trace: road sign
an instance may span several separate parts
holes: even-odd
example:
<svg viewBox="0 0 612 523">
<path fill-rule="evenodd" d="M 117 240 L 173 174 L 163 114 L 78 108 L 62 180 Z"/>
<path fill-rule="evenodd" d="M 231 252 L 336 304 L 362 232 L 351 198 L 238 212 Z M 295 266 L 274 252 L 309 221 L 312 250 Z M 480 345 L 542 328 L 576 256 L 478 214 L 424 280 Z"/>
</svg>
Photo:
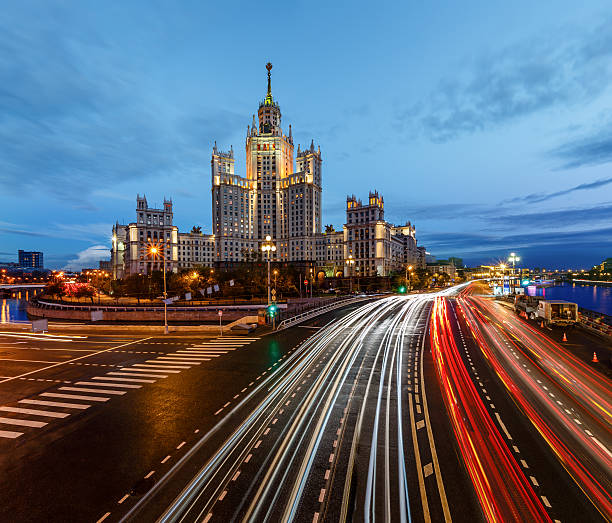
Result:
<svg viewBox="0 0 612 523">
<path fill-rule="evenodd" d="M 304 284 L 307 285 L 308 285 L 309 281 L 308 283 L 308 280 L 304 280 Z"/>
<path fill-rule="evenodd" d="M 223 310 L 218 310 L 218 315 L 221 317 L 223 314 Z"/>
<path fill-rule="evenodd" d="M 48 330 L 48 320 L 46 319 L 41 319 L 37 320 L 33 320 L 32 323 L 32 332 L 47 332 Z"/>
</svg>

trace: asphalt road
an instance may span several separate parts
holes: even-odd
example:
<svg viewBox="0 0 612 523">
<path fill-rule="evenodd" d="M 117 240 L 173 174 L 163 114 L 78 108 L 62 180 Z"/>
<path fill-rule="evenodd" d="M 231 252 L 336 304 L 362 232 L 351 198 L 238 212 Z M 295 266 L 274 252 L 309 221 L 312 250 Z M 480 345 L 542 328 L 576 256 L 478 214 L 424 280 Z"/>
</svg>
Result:
<svg viewBox="0 0 612 523">
<path fill-rule="evenodd" d="M 0 521 L 282 521 L 484 521 L 488 510 L 464 442 L 472 439 L 483 477 L 498 481 L 501 490 L 489 494 L 508 520 L 523 520 L 533 502 L 546 521 L 600 521 L 603 516 L 556 453 L 532 414 L 509 388 L 502 372 L 507 372 L 537 412 L 577 459 L 584 461 L 595 443 L 575 436 L 575 428 L 590 430 L 606 448 L 610 425 L 596 422 L 597 410 L 579 385 L 564 386 L 552 369 L 533 356 L 531 351 L 542 350 L 557 362 L 566 357 L 528 339 L 531 334 L 506 321 L 484 322 L 480 305 L 463 298 L 446 298 L 444 353 L 431 331 L 433 295 L 390 297 L 333 311 L 285 331 L 241 337 L 152 337 L 124 334 L 115 336 L 37 335 L 0 331 Z M 532 387 L 530 379 L 540 380 L 582 424 L 570 428 Z M 600 452 L 591 464 L 600 483 L 610 479 Z M 590 385 L 606 398 L 607 383 Z M 450 386 L 454 387 L 456 408 L 448 404 Z M 508 363 L 507 357 L 517 360 L 521 373 Z"/>
</svg>

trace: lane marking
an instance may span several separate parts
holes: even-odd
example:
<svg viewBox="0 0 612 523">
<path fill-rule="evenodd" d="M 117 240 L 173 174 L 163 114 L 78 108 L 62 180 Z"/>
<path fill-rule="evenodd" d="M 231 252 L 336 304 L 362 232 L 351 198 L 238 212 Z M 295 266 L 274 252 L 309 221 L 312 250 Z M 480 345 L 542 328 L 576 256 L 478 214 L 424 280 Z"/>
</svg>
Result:
<svg viewBox="0 0 612 523">
<path fill-rule="evenodd" d="M 69 414 L 65 413 L 50 411 L 46 411 L 34 409 L 27 409 L 15 407 L 0 406 L 0 410 L 8 412 L 20 413 L 34 415 L 58 418 L 64 418 L 69 416 Z"/>
<path fill-rule="evenodd" d="M 48 424 L 47 422 L 34 421 L 11 418 L 0 417 L 0 423 L 3 424 L 32 427 L 35 428 L 40 428 Z"/>
<path fill-rule="evenodd" d="M 63 386 L 65 387 L 59 387 L 59 390 L 71 391 L 75 392 L 98 393 L 108 394 L 115 395 L 122 395 L 126 394 L 126 391 L 121 391 L 106 389 L 94 389 L 78 387 L 69 387 Z"/>
<path fill-rule="evenodd" d="M 120 372 L 139 372 L 146 373 L 157 372 L 161 372 L 178 373 L 181 371 L 174 371 L 158 369 L 157 370 L 153 369 L 145 369 L 126 367 L 122 367 Z M 166 376 L 159 375 L 155 377 L 168 377 Z"/>
<path fill-rule="evenodd" d="M 122 504 L 129 496 L 129 494 L 127 494 L 123 496 L 118 502 L 118 504 Z"/>
<path fill-rule="evenodd" d="M 166 378 L 169 377 L 165 375 L 147 374 L 140 374 L 136 375 L 128 373 L 122 372 L 110 372 L 107 374 L 115 376 L 131 376 L 141 378 L 139 377 L 152 378 Z M 129 381 L 143 381 L 147 382 L 149 380 L 132 380 L 132 379 Z M 153 381 L 149 381 L 152 383 L 155 383 L 154 379 Z M 109 378 L 112 379 L 117 379 L 115 378 Z"/>
<path fill-rule="evenodd" d="M 144 478 L 145 479 L 147 479 L 152 476 L 155 472 L 154 470 L 150 471 Z"/>
<path fill-rule="evenodd" d="M 137 340 L 120 345 L 112 347 L 95 352 L 75 358 L 63 362 L 55 363 L 55 364 L 28 372 L 2 380 L 0 383 L 2 383 L 16 379 L 59 366 L 74 362 L 79 360 L 110 351 L 123 347 L 137 343 L 144 340 L 151 339 L 151 337 L 141 339 Z"/>
<path fill-rule="evenodd" d="M 49 406 L 57 407 L 72 408 L 83 410 L 89 408 L 91 405 L 83 404 L 79 404 L 60 402 L 39 400 L 29 399 L 23 399 L 18 401 L 18 403 Z"/>
<path fill-rule="evenodd" d="M 142 388 L 142 385 L 130 384 L 121 383 L 101 382 L 94 382 L 80 381 L 75 383 L 76 385 L 95 386 L 103 386 L 116 387 L 133 389 L 137 389 Z"/>
<path fill-rule="evenodd" d="M 167 462 L 171 457 L 172 456 L 168 455 L 160 462 L 163 464 Z"/>
<path fill-rule="evenodd" d="M 48 397 L 53 397 L 71 399 L 75 399 L 91 401 L 104 402 L 109 400 L 110 398 L 106 397 L 88 396 L 74 395 L 70 394 L 52 393 L 45 392 L 39 395 L 41 396 Z"/>
<path fill-rule="evenodd" d="M 96 523 L 100 523 L 104 521 L 111 513 L 112 512 L 108 512 L 104 514 Z"/>
<path fill-rule="evenodd" d="M 10 439 L 14 439 L 24 434 L 22 432 L 8 431 L 0 430 L 0 437 L 8 438 Z"/>
<path fill-rule="evenodd" d="M 423 469 L 424 477 L 426 478 L 433 474 L 433 465 L 430 461 L 430 463 L 426 464 L 424 468 Z"/>
<path fill-rule="evenodd" d="M 506 435 L 507 439 L 512 440 L 512 438 L 508 431 L 499 414 L 499 413 L 496 412 L 494 413 L 497 419 L 500 426 L 505 434 Z"/>
</svg>

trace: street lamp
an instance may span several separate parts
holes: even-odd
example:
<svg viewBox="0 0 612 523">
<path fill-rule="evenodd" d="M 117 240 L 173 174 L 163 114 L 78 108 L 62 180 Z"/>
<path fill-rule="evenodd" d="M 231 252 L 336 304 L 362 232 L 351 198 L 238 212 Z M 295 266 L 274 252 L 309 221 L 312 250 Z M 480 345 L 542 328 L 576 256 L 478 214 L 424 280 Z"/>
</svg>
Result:
<svg viewBox="0 0 612 523">
<path fill-rule="evenodd" d="M 264 243 L 262 244 L 261 249 L 263 252 L 267 253 L 267 268 L 268 276 L 267 280 L 268 284 L 268 307 L 271 303 L 271 285 L 270 268 L 271 252 L 276 252 L 276 247 L 272 240 L 271 236 L 267 235 Z"/>
<path fill-rule="evenodd" d="M 515 254 L 517 253 L 512 252 L 509 257 L 508 260 L 508 261 L 512 263 L 512 272 L 514 278 L 515 268 L 515 263 L 520 261 L 521 258 L 520 257 Z"/>
<path fill-rule="evenodd" d="M 160 248 L 160 244 L 149 244 L 148 249 L 148 254 L 155 260 L 161 257 L 163 261 L 163 286 L 164 308 L 164 333 L 168 335 L 167 310 L 167 305 L 166 270 L 166 259 L 165 252 L 163 252 L 163 243 Z"/>
<path fill-rule="evenodd" d="M 411 290 L 411 274 L 413 270 L 413 266 L 411 265 L 410 265 L 406 267 L 406 281 L 409 289 L 409 293 Z"/>
<path fill-rule="evenodd" d="M 349 269 L 349 285 L 350 285 L 349 289 L 349 293 L 352 294 L 352 271 L 355 264 L 355 259 L 354 259 L 352 254 L 351 253 L 345 261 Z"/>
</svg>

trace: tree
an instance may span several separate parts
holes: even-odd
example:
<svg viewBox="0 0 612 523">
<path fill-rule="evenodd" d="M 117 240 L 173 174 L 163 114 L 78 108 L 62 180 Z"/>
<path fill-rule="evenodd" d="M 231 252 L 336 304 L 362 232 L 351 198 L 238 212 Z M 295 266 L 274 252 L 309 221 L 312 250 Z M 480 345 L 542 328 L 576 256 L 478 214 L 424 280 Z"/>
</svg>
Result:
<svg viewBox="0 0 612 523">
<path fill-rule="evenodd" d="M 91 287 L 86 285 L 82 285 L 78 287 L 74 293 L 74 296 L 78 298 L 85 298 L 89 297 L 93 304 L 93 297 L 95 293 L 94 289 Z"/>
<path fill-rule="evenodd" d="M 52 296 L 56 296 L 60 297 L 60 298 L 66 294 L 65 286 L 61 281 L 53 280 L 46 286 L 43 293 Z"/>
</svg>

